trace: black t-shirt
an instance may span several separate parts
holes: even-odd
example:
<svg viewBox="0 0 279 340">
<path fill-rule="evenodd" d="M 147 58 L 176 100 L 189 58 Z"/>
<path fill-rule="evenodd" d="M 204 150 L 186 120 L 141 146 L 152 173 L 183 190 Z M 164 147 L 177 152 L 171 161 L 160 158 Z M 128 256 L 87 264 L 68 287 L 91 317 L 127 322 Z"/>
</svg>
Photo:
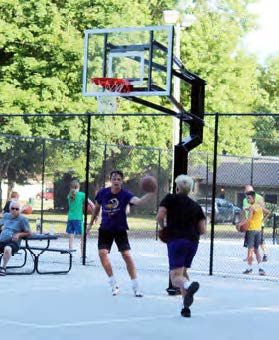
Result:
<svg viewBox="0 0 279 340">
<path fill-rule="evenodd" d="M 198 241 L 200 236 L 198 228 L 198 221 L 205 219 L 205 216 L 202 209 L 199 204 L 194 201 L 185 194 L 167 194 L 163 199 L 159 205 L 167 209 L 167 226 L 170 232 L 171 236 L 175 238 L 180 237 L 186 238 L 192 241 Z"/>
</svg>

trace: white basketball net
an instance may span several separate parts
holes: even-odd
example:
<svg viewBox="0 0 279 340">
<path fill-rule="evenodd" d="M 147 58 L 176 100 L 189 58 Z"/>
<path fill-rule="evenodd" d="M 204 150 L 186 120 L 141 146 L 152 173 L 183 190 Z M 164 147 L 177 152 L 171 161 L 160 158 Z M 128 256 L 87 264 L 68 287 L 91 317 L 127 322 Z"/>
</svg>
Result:
<svg viewBox="0 0 279 340">
<path fill-rule="evenodd" d="M 108 96 L 104 95 L 98 96 L 99 95 L 96 96 L 97 100 L 97 113 L 104 114 L 108 114 L 115 113 L 117 109 L 117 95 L 113 96 Z M 126 84 L 114 84 L 112 85 L 111 86 L 111 90 L 115 93 L 121 93 L 123 88 Z M 103 93 L 106 91 L 111 91 L 108 89 L 103 89 L 103 87 L 99 85 L 94 84 L 92 84 L 94 92 L 98 92 Z"/>
<path fill-rule="evenodd" d="M 97 113 L 104 114 L 108 114 L 115 113 L 117 109 L 117 100 L 116 102 L 117 97 L 115 96 L 97 96 Z"/>
</svg>

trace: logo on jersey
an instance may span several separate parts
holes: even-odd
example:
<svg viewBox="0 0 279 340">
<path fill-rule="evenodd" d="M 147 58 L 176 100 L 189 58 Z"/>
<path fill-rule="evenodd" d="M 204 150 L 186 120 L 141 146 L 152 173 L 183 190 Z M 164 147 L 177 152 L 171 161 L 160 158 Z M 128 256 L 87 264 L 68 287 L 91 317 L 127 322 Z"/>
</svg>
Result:
<svg viewBox="0 0 279 340">
<path fill-rule="evenodd" d="M 113 215 L 114 214 L 118 211 L 119 211 L 118 205 L 119 207 L 119 202 L 117 198 L 113 198 L 111 199 L 110 199 L 108 203 L 105 206 L 105 210 L 109 215 Z"/>
</svg>

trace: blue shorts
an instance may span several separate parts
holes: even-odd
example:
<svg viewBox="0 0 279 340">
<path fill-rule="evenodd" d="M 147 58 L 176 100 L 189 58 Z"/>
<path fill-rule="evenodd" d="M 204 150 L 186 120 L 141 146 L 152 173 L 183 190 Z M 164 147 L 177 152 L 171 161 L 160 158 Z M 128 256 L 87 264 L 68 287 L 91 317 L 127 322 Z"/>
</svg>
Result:
<svg viewBox="0 0 279 340">
<path fill-rule="evenodd" d="M 178 238 L 180 239 L 176 239 L 170 240 L 167 244 L 168 251 L 169 265 L 169 269 L 171 270 L 183 267 L 187 268 L 191 268 L 192 261 L 197 251 L 198 247 L 198 241 L 192 241 L 182 238 Z"/>
<path fill-rule="evenodd" d="M 75 234 L 79 235 L 83 234 L 82 220 L 68 220 L 67 223 L 66 233 L 69 234 Z"/>
</svg>

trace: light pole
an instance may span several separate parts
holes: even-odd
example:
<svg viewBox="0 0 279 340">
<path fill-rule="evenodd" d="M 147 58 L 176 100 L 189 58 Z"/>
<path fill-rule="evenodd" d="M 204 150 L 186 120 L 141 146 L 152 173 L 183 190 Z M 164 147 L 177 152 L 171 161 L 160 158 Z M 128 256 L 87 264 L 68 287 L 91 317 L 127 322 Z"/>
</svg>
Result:
<svg viewBox="0 0 279 340">
<path fill-rule="evenodd" d="M 174 53 L 177 58 L 180 59 L 180 47 L 181 31 L 186 28 L 192 26 L 196 20 L 195 16 L 191 14 L 184 13 L 183 15 L 177 10 L 163 10 L 164 19 L 165 23 L 169 25 L 174 25 L 175 29 L 175 40 Z M 180 121 L 177 117 L 173 117 L 173 124 L 172 122 L 173 128 L 172 132 L 173 150 L 173 154 L 175 145 L 179 144 L 180 140 Z M 173 90 L 173 95 L 177 102 L 180 102 L 180 77 L 174 77 Z M 174 160 L 173 163 L 173 168 L 172 170 L 174 175 Z M 178 112 L 177 108 L 175 107 L 175 111 Z M 174 181 L 174 178 L 171 179 Z M 172 187 L 173 189 L 173 182 Z"/>
<path fill-rule="evenodd" d="M 178 11 L 176 10 L 167 10 L 163 11 L 165 23 L 171 25 L 175 25 L 175 44 L 174 49 L 176 57 L 180 59 L 180 38 L 181 30 L 180 21 L 179 19 L 180 15 Z M 179 143 L 179 130 L 180 128 L 179 119 L 173 117 L 173 132 L 172 130 L 173 135 L 172 136 L 173 146 Z M 180 102 L 180 79 L 177 77 L 175 77 L 173 87 L 174 85 L 173 94 L 175 99 L 179 102 Z M 174 109 L 177 111 L 177 108 Z"/>
<path fill-rule="evenodd" d="M 183 28 L 190 27 L 194 22 L 196 18 L 190 14 L 183 14 L 182 19 L 179 11 L 175 10 L 163 10 L 164 19 L 165 23 L 169 25 L 175 25 L 175 40 L 174 53 L 177 58 L 180 59 L 180 45 L 181 31 Z M 173 117 L 173 150 L 172 173 L 172 177 L 171 190 L 174 191 L 174 182 L 175 178 L 174 177 L 175 147 L 180 141 L 180 119 Z M 174 77 L 174 82 L 173 95 L 179 104 L 180 102 L 180 77 Z M 179 294 L 179 289 L 173 286 L 169 277 L 169 287 L 167 288 L 168 294 L 173 295 Z M 175 106 L 175 111 L 179 112 L 178 111 Z"/>
</svg>

